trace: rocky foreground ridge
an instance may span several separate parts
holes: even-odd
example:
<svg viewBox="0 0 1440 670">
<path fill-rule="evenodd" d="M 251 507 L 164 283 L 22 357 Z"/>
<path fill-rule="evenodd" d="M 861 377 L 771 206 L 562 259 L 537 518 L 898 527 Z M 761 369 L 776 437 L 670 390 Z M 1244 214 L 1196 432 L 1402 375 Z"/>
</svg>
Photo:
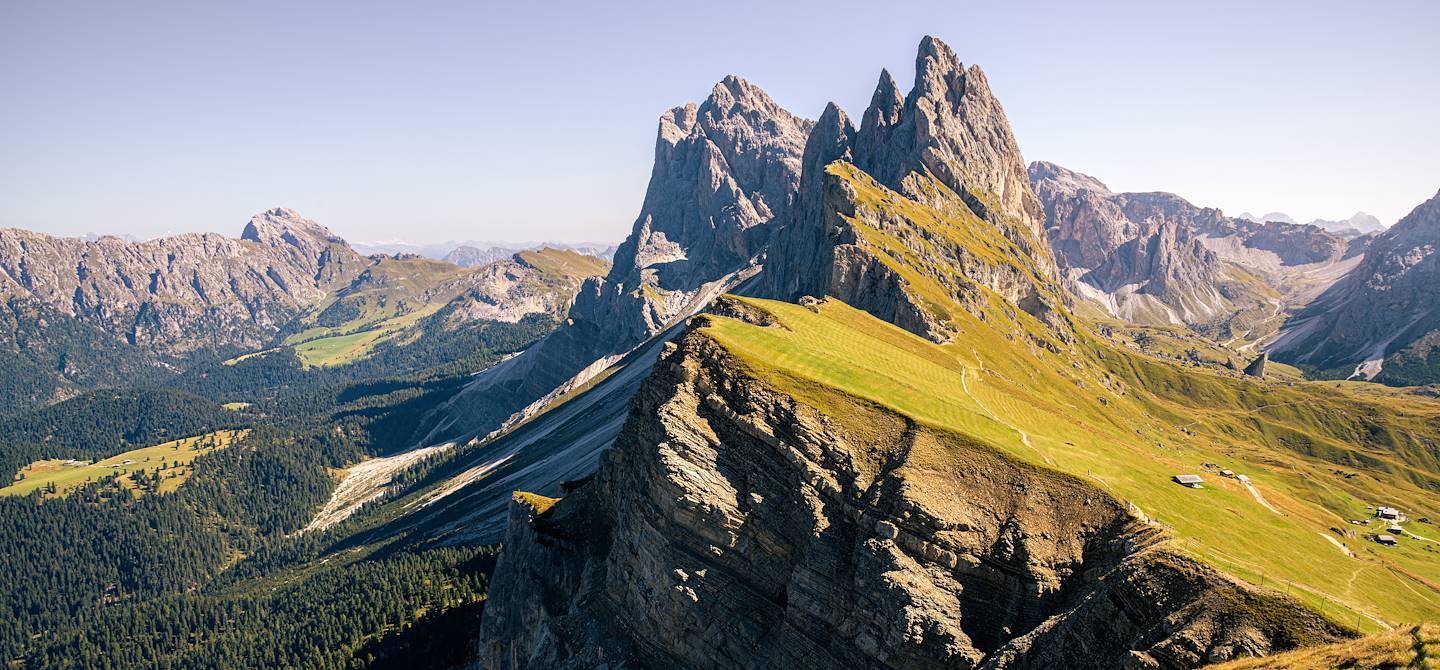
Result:
<svg viewBox="0 0 1440 670">
<path fill-rule="evenodd" d="M 1338 634 L 1331 624 L 1280 597 L 1260 593 L 1165 547 L 1163 533 L 1142 523 L 1106 493 L 1077 479 L 1019 464 L 982 445 L 852 400 L 843 416 L 815 409 L 753 378 L 721 345 L 694 330 L 670 347 L 635 399 L 624 429 L 593 478 L 560 501 L 517 497 L 477 643 L 478 668 L 1053 668 L 1185 668 L 1292 646 L 1297 634 L 1324 641 Z M 1274 608 L 1291 612 L 1282 623 L 1273 617 Z"/>
</svg>

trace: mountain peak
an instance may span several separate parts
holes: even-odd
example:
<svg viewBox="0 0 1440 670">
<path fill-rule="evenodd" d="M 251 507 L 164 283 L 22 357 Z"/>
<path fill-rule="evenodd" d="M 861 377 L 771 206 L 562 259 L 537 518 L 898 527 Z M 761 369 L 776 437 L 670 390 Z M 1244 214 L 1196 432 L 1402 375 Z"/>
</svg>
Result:
<svg viewBox="0 0 1440 670">
<path fill-rule="evenodd" d="M 1042 187 L 1053 188 L 1058 193 L 1072 195 L 1082 190 L 1108 195 L 1112 193 L 1106 184 L 1092 176 L 1072 170 L 1048 161 L 1033 161 L 1027 169 L 1033 186 L 1038 193 Z"/>
<path fill-rule="evenodd" d="M 1008 220 L 1019 224 L 1033 245 L 1040 245 L 1041 209 L 1032 191 L 1017 143 L 999 101 L 992 94 L 980 68 L 965 69 L 951 49 L 940 40 L 927 36 L 919 45 L 916 62 L 916 82 L 902 102 L 888 73 L 883 72 L 855 144 L 855 165 L 888 187 L 903 190 L 903 182 L 910 173 L 928 174 L 966 199 L 978 215 L 999 225 Z"/>
<path fill-rule="evenodd" d="M 332 243 L 344 243 L 343 239 L 335 235 L 327 228 L 302 216 L 290 208 L 276 207 L 254 215 L 242 231 L 241 239 L 271 246 L 322 247 Z"/>
<path fill-rule="evenodd" d="M 740 77 L 733 75 L 727 75 L 713 87 L 710 96 L 700 106 L 698 112 L 703 117 L 707 115 L 722 118 L 733 116 L 739 114 L 757 114 L 765 116 L 790 116 L 760 87 Z"/>
<path fill-rule="evenodd" d="M 883 69 L 869 105 L 862 118 L 862 128 L 875 128 L 892 126 L 899 122 L 904 106 L 904 100 L 892 76 L 887 69 Z"/>
<path fill-rule="evenodd" d="M 922 39 L 917 53 L 915 87 L 911 94 L 933 99 L 948 98 L 956 101 L 964 91 L 965 79 L 965 70 L 963 65 L 950 47 L 938 39 L 927 35 Z"/>
</svg>

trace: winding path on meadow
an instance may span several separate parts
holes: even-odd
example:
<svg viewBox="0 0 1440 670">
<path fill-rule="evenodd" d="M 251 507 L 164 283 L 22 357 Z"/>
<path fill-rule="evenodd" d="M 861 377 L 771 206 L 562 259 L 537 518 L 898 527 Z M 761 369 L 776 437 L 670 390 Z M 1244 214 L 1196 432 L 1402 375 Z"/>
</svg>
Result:
<svg viewBox="0 0 1440 670">
<path fill-rule="evenodd" d="M 1034 446 L 1030 440 L 1028 433 L 1001 418 L 969 390 L 967 378 L 968 368 L 961 366 L 961 373 L 962 391 L 994 421 L 1009 428 L 1017 433 L 1022 444 L 1040 455 L 1048 465 L 1054 466 L 1055 462 L 1046 454 Z"/>
</svg>

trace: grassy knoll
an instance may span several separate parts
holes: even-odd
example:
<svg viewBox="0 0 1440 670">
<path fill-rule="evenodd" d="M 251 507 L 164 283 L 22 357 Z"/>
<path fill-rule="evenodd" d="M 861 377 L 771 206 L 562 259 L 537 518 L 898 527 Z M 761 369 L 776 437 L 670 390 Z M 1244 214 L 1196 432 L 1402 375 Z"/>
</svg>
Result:
<svg viewBox="0 0 1440 670">
<path fill-rule="evenodd" d="M 192 471 L 191 462 L 199 456 L 229 446 L 248 434 L 249 430 L 224 430 L 127 451 L 92 463 L 82 461 L 51 459 L 37 461 L 21 469 L 16 477 L 23 477 L 0 489 L 0 496 L 23 496 L 40 489 L 45 496 L 64 496 L 77 488 L 111 475 L 122 475 L 119 480 L 122 485 L 138 491 L 128 475 L 138 472 L 161 474 L 158 493 L 167 493 L 175 490 L 188 479 Z M 52 484 L 55 492 L 49 491 Z"/>
<path fill-rule="evenodd" d="M 591 276 L 605 275 L 610 266 L 604 259 L 570 250 L 546 247 L 541 249 L 523 251 L 516 254 L 520 262 L 540 270 L 548 275 L 569 277 L 579 279 Z"/>
<path fill-rule="evenodd" d="M 718 317 L 704 331 L 737 355 L 754 373 L 821 409 L 833 394 L 816 392 L 816 384 L 893 409 L 926 424 L 991 443 L 1020 460 L 1086 478 L 1171 532 L 1174 546 L 1239 578 L 1289 592 L 1341 622 L 1364 630 L 1440 618 L 1440 544 L 1408 535 L 1395 547 L 1383 547 L 1366 539 L 1380 524 L 1358 527 L 1346 522 L 1371 515 L 1366 505 L 1395 505 L 1417 518 L 1440 519 L 1440 472 L 1435 445 L 1440 445 L 1440 403 L 1410 395 L 1334 383 L 1270 382 L 1240 378 L 1145 357 L 1082 333 L 1073 350 L 1048 351 L 959 309 L 948 313 L 961 333 L 952 344 L 936 345 L 834 300 L 815 311 L 789 303 L 749 301 L 774 314 L 785 327 L 762 327 Z M 1253 479 L 1253 489 L 1204 467 L 1208 462 L 1243 473 Z M 1170 482 L 1172 474 L 1201 473 L 1205 488 L 1191 489 Z M 1411 520 L 1406 532 L 1440 541 L 1440 528 Z"/>
</svg>

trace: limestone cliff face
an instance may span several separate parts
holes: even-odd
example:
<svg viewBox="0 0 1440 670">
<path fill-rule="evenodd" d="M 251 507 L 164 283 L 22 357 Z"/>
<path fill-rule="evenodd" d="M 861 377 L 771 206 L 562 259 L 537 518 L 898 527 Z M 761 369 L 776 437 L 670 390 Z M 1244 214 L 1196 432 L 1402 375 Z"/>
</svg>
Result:
<svg viewBox="0 0 1440 670">
<path fill-rule="evenodd" d="M 1429 361 L 1440 331 L 1440 312 L 1435 289 L 1440 282 L 1440 257 L 1435 252 L 1440 246 L 1440 192 L 1372 240 L 1359 265 L 1303 312 L 1286 324 L 1286 331 L 1268 347 L 1278 361 L 1301 363 L 1337 374 L 1344 373 L 1363 378 L 1402 384 L 1425 384 L 1440 380 L 1440 374 Z"/>
<path fill-rule="evenodd" d="M 1206 248 L 1190 231 L 1168 221 L 1148 236 L 1134 238 L 1116 247 L 1100 265 L 1083 276 L 1084 280 L 1106 291 L 1114 291 L 1125 285 L 1140 284 L 1142 292 L 1160 296 L 1175 297 L 1192 290 L 1213 290 L 1220 279 L 1219 260 L 1215 253 Z"/>
<path fill-rule="evenodd" d="M 1216 327 L 1228 322 L 1249 324 L 1239 333 L 1223 330 L 1210 333 L 1225 338 L 1254 333 L 1256 317 L 1267 319 L 1285 304 L 1296 304 L 1315 296 L 1342 273 L 1352 243 L 1317 227 L 1276 221 L 1260 222 L 1228 217 L 1218 209 L 1197 206 L 1174 194 L 1162 192 L 1115 193 L 1097 179 L 1051 163 L 1034 162 L 1028 171 L 1046 215 L 1047 236 L 1057 261 L 1077 294 L 1093 299 L 1116 316 L 1134 321 Z M 1280 301 L 1267 286 L 1286 290 Z M 1264 286 L 1254 285 L 1255 279 L 1264 279 Z M 1238 279 L 1232 268 L 1243 270 Z"/>
<path fill-rule="evenodd" d="M 1337 631 L 1288 600 L 1255 605 L 1263 596 L 1165 548 L 1161 532 L 1130 517 L 1115 499 L 1076 479 L 1018 464 L 981 445 L 928 429 L 867 404 L 838 398 L 823 413 L 747 375 L 729 353 L 701 332 L 691 331 L 664 355 L 633 401 L 626 425 L 595 476 L 542 514 L 524 500 L 513 503 L 510 530 L 493 580 L 476 647 L 478 668 L 1097 668 L 1189 668 L 1241 654 L 1260 654 L 1287 645 L 1285 634 L 1262 613 L 1283 607 L 1292 625 L 1325 639 Z"/>
<path fill-rule="evenodd" d="M 564 326 L 503 367 L 487 371 L 425 422 L 415 439 L 425 441 L 496 428 L 509 417 L 567 382 L 578 383 L 576 376 L 591 373 L 692 313 L 760 270 L 755 260 L 769 241 L 772 222 L 787 214 L 797 195 L 803 149 L 813 123 L 787 112 L 756 86 L 733 75 L 718 83 L 703 103 L 674 108 L 660 118 L 653 170 L 642 208 L 629 237 L 617 248 L 609 275 L 585 281 L 576 295 Z"/>
<path fill-rule="evenodd" d="M 915 87 L 903 98 L 890 74 L 883 71 L 858 131 L 833 103 L 824 111 L 806 143 L 797 202 L 772 244 L 758 293 L 791 300 L 806 296 L 833 296 L 934 341 L 947 341 L 956 335 L 944 315 L 932 308 L 937 299 L 980 309 L 982 286 L 1063 331 L 1054 311 L 1062 299 L 1057 269 L 1040 230 L 1043 213 L 1029 183 L 1019 149 L 1003 111 L 978 66 L 964 67 L 946 44 L 927 36 L 918 49 Z"/>
<path fill-rule="evenodd" d="M 854 149 L 855 164 L 888 187 L 900 190 L 903 180 L 912 173 L 930 173 L 949 189 L 961 195 L 979 215 L 995 224 L 1013 228 L 1014 239 L 1042 242 L 1041 208 L 1032 190 L 1017 143 L 1001 105 L 990 90 L 987 79 L 978 66 L 964 67 L 949 46 L 929 35 L 922 40 L 917 56 L 914 88 L 902 99 L 889 72 L 884 72 L 862 121 Z"/>
<path fill-rule="evenodd" d="M 164 354 L 181 355 L 216 346 L 257 347 L 328 289 L 347 282 L 363 269 L 366 261 L 326 229 L 288 209 L 273 209 L 253 217 L 239 240 L 214 234 L 189 234 L 131 243 L 112 236 L 90 241 L 11 229 L 0 230 L 0 297 L 7 301 L 35 301 L 65 316 L 99 328 L 124 341 Z"/>
</svg>

